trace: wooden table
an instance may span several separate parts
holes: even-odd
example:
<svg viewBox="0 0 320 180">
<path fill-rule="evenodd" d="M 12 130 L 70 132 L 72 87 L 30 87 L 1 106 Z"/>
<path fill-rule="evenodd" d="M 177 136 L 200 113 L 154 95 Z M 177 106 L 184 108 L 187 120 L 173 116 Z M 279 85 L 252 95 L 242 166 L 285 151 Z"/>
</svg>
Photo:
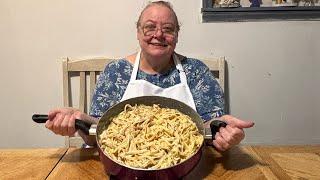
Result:
<svg viewBox="0 0 320 180">
<path fill-rule="evenodd" d="M 60 161 L 68 149 L 64 148 L 59 148 L 61 149 L 55 148 L 57 149 L 17 149 L 11 150 L 13 149 L 0 150 L 0 179 L 45 179 Z"/>
<path fill-rule="evenodd" d="M 208 147 L 205 148 L 204 153 L 199 163 L 185 179 L 282 179 L 320 179 L 320 145 L 311 146 L 306 144 L 305 146 L 237 146 L 225 153 L 221 154 Z M 0 179 L 110 179 L 103 171 L 103 166 L 100 162 L 96 149 L 83 149 L 73 148 L 65 149 L 50 149 L 6 150 L 0 150 Z"/>
</svg>

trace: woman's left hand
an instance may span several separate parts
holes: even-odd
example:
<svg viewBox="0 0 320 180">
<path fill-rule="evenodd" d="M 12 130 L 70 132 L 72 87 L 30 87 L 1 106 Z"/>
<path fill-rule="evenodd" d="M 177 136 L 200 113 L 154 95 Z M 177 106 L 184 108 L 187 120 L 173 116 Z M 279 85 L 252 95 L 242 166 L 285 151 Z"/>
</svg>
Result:
<svg viewBox="0 0 320 180">
<path fill-rule="evenodd" d="M 217 150 L 221 151 L 225 151 L 229 149 L 233 146 L 238 144 L 244 139 L 245 135 L 244 130 L 242 129 L 251 127 L 255 124 L 251 121 L 244 121 L 234 117 L 230 115 L 225 115 L 221 117 L 221 120 L 226 121 L 228 125 L 225 127 L 221 127 L 215 136 L 215 140 L 213 140 L 213 144 L 216 148 Z"/>
</svg>

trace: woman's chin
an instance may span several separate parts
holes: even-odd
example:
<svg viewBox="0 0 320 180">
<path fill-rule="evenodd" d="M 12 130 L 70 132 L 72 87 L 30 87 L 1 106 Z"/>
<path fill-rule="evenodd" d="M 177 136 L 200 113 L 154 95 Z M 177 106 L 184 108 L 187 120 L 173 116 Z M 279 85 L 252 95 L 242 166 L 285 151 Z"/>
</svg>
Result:
<svg viewBox="0 0 320 180">
<path fill-rule="evenodd" d="M 154 47 L 152 48 L 151 48 L 148 50 L 148 54 L 152 55 L 150 56 L 158 57 L 169 56 L 167 55 L 171 54 L 169 49 L 166 47 Z"/>
</svg>

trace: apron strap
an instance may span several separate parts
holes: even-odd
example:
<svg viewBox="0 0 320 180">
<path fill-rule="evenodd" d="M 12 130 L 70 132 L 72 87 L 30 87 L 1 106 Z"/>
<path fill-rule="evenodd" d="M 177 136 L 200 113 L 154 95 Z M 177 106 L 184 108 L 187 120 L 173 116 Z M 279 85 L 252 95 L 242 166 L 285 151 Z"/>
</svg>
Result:
<svg viewBox="0 0 320 180">
<path fill-rule="evenodd" d="M 181 83 L 188 85 L 187 84 L 187 80 L 186 75 L 182 66 L 181 62 L 178 57 L 176 53 L 174 53 L 173 58 L 176 65 L 176 67 L 179 71 L 180 79 Z"/>
<path fill-rule="evenodd" d="M 133 68 L 132 73 L 130 80 L 131 82 L 135 80 L 136 80 L 137 76 L 137 74 L 139 66 L 140 60 L 141 50 L 139 50 L 136 56 L 135 61 Z"/>
</svg>

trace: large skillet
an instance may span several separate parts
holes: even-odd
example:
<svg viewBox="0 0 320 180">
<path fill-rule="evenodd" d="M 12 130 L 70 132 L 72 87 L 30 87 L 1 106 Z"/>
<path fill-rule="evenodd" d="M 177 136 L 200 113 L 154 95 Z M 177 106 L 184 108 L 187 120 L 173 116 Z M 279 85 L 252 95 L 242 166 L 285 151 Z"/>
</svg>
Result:
<svg viewBox="0 0 320 180">
<path fill-rule="evenodd" d="M 81 129 L 85 133 L 89 135 L 95 135 L 99 153 L 100 159 L 102 163 L 107 174 L 111 175 L 116 178 L 121 179 L 177 179 L 181 178 L 187 174 L 193 169 L 200 159 L 202 154 L 202 148 L 199 148 L 196 153 L 186 160 L 176 165 L 166 168 L 154 170 L 149 169 L 135 168 L 120 164 L 112 160 L 110 156 L 104 152 L 101 148 L 100 139 L 100 134 L 107 128 L 111 121 L 113 117 L 114 117 L 124 110 L 125 105 L 128 104 L 132 105 L 132 106 L 141 104 L 148 105 L 159 104 L 159 106 L 163 108 L 167 108 L 176 109 L 185 114 L 191 117 L 192 120 L 196 125 L 200 133 L 204 136 L 205 140 L 212 139 L 220 127 L 226 126 L 226 122 L 215 120 L 210 124 L 211 130 L 205 129 L 203 123 L 203 121 L 200 117 L 197 112 L 187 105 L 179 101 L 169 98 L 162 97 L 158 96 L 143 96 L 125 100 L 113 106 L 103 114 L 99 121 L 97 125 L 91 125 L 85 122 L 80 120 L 76 120 L 76 129 Z M 33 120 L 39 123 L 41 122 L 45 122 L 47 116 L 43 115 L 33 115 Z"/>
</svg>

